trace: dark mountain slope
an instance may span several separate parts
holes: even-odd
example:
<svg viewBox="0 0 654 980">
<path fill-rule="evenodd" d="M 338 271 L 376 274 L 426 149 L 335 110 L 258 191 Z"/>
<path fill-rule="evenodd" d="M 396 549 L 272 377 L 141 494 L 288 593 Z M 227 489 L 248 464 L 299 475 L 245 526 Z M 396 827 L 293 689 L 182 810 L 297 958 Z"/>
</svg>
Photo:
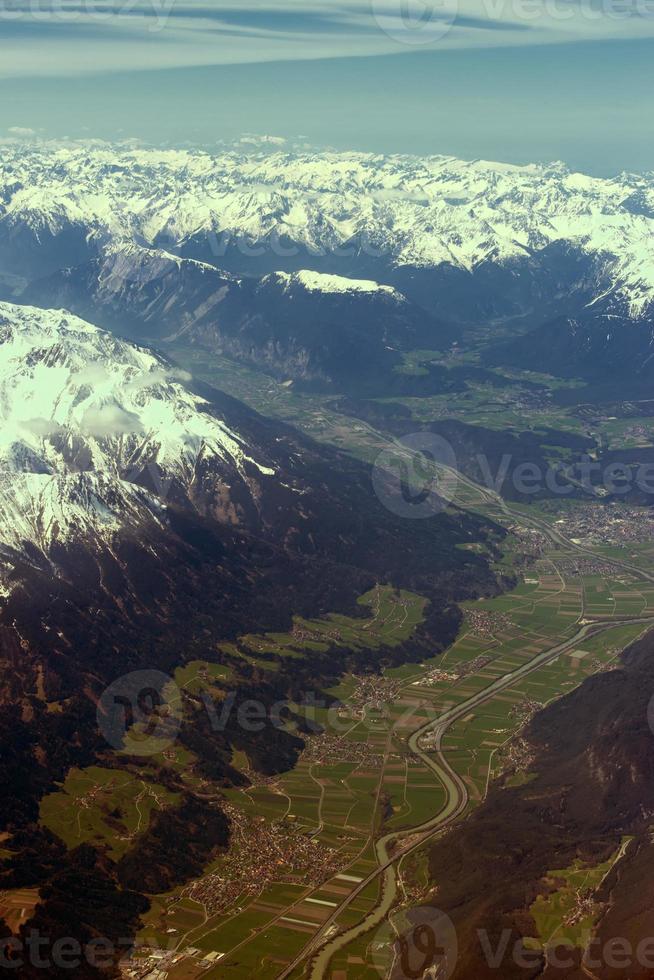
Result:
<svg viewBox="0 0 654 980">
<path fill-rule="evenodd" d="M 548 373 L 565 378 L 580 378 L 601 384 L 630 382 L 634 384 L 650 381 L 654 375 L 654 321 L 651 317 L 631 319 L 623 315 L 585 310 L 575 317 L 563 316 L 548 322 L 520 337 L 493 347 L 485 352 L 484 359 L 489 366 L 508 366 Z"/>
</svg>

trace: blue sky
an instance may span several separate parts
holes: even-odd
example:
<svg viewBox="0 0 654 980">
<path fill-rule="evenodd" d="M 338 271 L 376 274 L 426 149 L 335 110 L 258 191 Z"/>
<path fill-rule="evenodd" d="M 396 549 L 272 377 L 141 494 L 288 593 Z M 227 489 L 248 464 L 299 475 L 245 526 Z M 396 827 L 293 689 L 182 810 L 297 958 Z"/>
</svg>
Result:
<svg viewBox="0 0 654 980">
<path fill-rule="evenodd" d="M 654 169 L 654 131 L 651 121 L 651 94 L 654 75 L 654 0 L 314 0 L 246 0 L 236 7 L 233 2 L 192 0 L 0 0 L 0 138 L 30 129 L 40 136 L 135 137 L 154 142 L 211 144 L 247 132 L 264 132 L 287 137 L 302 135 L 315 144 L 383 152 L 452 153 L 462 156 L 518 161 L 562 159 L 573 166 L 597 173 Z"/>
</svg>

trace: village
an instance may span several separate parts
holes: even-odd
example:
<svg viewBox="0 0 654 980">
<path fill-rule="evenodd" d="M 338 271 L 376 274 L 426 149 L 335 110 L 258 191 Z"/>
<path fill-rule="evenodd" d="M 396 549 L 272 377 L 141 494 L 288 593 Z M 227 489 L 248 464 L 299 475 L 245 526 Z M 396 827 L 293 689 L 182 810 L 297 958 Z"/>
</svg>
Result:
<svg viewBox="0 0 654 980">
<path fill-rule="evenodd" d="M 256 896 L 272 881 L 299 881 L 316 886 L 338 869 L 337 851 L 322 844 L 305 828 L 297 824 L 294 814 L 288 814 L 283 820 L 271 823 L 263 817 L 249 817 L 239 808 L 227 803 L 223 808 L 231 823 L 231 838 L 229 852 L 221 857 L 215 869 L 186 888 L 182 895 L 200 904 L 211 915 L 227 910 L 240 896 Z"/>
<path fill-rule="evenodd" d="M 610 504 L 606 505 L 588 504 L 578 506 L 555 522 L 555 527 L 575 543 L 617 545 L 628 545 L 654 540 L 654 516 L 650 508 Z"/>
</svg>

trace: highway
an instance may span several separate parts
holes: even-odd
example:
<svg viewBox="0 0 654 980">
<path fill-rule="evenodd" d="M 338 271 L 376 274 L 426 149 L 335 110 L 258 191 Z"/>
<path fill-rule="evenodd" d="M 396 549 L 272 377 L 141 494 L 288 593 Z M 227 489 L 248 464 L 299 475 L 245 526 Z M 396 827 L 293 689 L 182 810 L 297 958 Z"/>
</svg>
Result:
<svg viewBox="0 0 654 980">
<path fill-rule="evenodd" d="M 395 904 L 397 893 L 397 875 L 395 865 L 412 851 L 439 835 L 466 812 L 469 800 L 467 786 L 446 759 L 442 746 L 444 736 L 455 723 L 525 677 L 549 663 L 590 636 L 625 625 L 653 623 L 654 619 L 634 617 L 617 620 L 585 622 L 573 637 L 541 653 L 523 665 L 498 679 L 466 700 L 450 708 L 412 733 L 407 743 L 411 751 L 439 777 L 447 795 L 444 805 L 429 821 L 405 831 L 386 834 L 374 843 L 379 866 L 355 888 L 325 922 L 298 955 L 278 976 L 278 980 L 283 980 L 304 962 L 311 961 L 310 980 L 324 980 L 334 954 L 360 936 L 381 925 Z M 459 482 L 480 494 L 484 502 L 500 509 L 502 516 L 536 528 L 560 548 L 605 560 L 605 558 L 567 539 L 547 522 L 513 509 L 493 491 L 480 486 L 456 471 L 452 471 Z M 346 931 L 333 935 L 336 923 L 342 912 L 374 881 L 382 877 L 381 899 L 373 910 L 358 923 Z M 612 558 L 611 563 L 649 581 L 654 581 L 654 576 L 638 567 Z M 426 734 L 433 736 L 429 754 L 421 749 L 420 744 Z"/>
<path fill-rule="evenodd" d="M 446 791 L 446 803 L 430 820 L 407 831 L 389 833 L 378 839 L 375 845 L 379 866 L 352 891 L 345 900 L 323 924 L 320 929 L 291 964 L 279 975 L 279 980 L 288 977 L 296 967 L 320 950 L 312 965 L 311 980 L 322 980 L 332 957 L 339 949 L 383 922 L 395 902 L 397 886 L 394 864 L 414 850 L 439 834 L 464 813 L 468 805 L 468 791 L 462 779 L 449 764 L 442 749 L 442 740 L 452 725 L 520 680 L 552 661 L 588 637 L 621 626 L 641 623 L 645 625 L 653 622 L 653 618 L 628 618 L 606 622 L 585 624 L 570 639 L 542 653 L 512 672 L 503 676 L 465 701 L 449 709 L 414 732 L 408 740 L 409 747 L 439 778 Z M 371 883 L 383 875 L 382 898 L 370 914 L 354 927 L 331 938 L 329 934 L 340 914 Z M 435 743 L 429 754 L 420 748 L 420 741 L 427 733 L 435 737 Z"/>
</svg>

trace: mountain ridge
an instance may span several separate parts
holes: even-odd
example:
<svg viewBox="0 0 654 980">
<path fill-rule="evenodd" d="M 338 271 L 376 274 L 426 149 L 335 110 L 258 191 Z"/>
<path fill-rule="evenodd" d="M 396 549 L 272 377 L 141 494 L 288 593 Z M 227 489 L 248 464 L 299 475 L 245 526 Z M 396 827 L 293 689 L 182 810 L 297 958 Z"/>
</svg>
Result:
<svg viewBox="0 0 654 980">
<path fill-rule="evenodd" d="M 203 346 L 217 354 L 252 363 L 283 378 L 326 384 L 346 372 L 387 372 L 402 361 L 399 350 L 435 342 L 446 346 L 456 334 L 393 288 L 370 280 L 359 280 L 305 270 L 292 273 L 277 271 L 258 278 L 239 277 L 194 259 L 182 258 L 161 249 L 120 241 L 104 247 L 98 256 L 79 266 L 66 268 L 31 283 L 20 297 L 20 301 L 46 308 L 62 306 L 104 327 L 136 341 L 166 346 L 177 343 Z"/>
</svg>

